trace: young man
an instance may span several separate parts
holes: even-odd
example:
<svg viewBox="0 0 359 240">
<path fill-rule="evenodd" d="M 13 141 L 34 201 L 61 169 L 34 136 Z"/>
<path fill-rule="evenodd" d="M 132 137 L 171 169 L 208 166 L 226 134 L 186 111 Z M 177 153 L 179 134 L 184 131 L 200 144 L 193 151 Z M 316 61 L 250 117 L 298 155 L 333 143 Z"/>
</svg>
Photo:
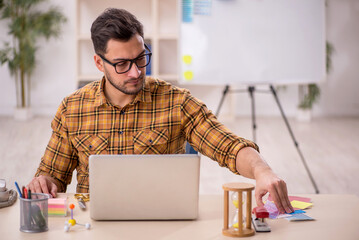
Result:
<svg viewBox="0 0 359 240">
<path fill-rule="evenodd" d="M 104 73 L 103 79 L 89 84 L 64 99 L 58 110 L 52 123 L 53 132 L 50 140 L 35 176 L 28 186 L 32 192 L 40 192 L 51 193 L 54 197 L 58 191 L 66 191 L 66 186 L 71 182 L 73 170 L 77 169 L 77 192 L 88 192 L 89 187 L 88 176 L 88 157 L 92 154 L 167 154 L 184 153 L 186 141 L 190 143 L 196 150 L 218 162 L 220 166 L 228 167 L 232 172 L 257 180 L 255 194 L 258 205 L 263 205 L 262 198 L 267 192 L 271 194 L 280 212 L 293 212 L 289 201 L 285 182 L 276 176 L 260 155 L 256 144 L 235 135 L 222 125 L 203 103 L 195 98 L 186 90 L 178 88 L 160 80 L 145 76 L 146 66 L 150 63 L 151 55 L 150 51 L 144 42 L 143 26 L 132 14 L 124 10 L 116 9 L 108 9 L 93 22 L 91 29 L 91 35 L 95 51 L 94 60 L 97 68 Z"/>
</svg>

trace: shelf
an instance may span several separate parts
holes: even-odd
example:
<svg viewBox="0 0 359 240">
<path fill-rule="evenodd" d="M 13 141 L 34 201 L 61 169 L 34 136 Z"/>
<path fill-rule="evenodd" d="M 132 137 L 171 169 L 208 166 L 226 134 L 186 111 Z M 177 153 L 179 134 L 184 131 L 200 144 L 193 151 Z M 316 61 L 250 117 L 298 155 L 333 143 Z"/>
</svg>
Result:
<svg viewBox="0 0 359 240">
<path fill-rule="evenodd" d="M 163 74 L 161 75 L 160 75 L 157 77 L 158 79 L 172 82 L 177 82 L 178 80 L 178 75 L 176 74 Z"/>
<path fill-rule="evenodd" d="M 77 40 L 84 41 L 91 41 L 91 36 L 86 34 L 81 34 L 83 35 L 78 35 L 77 38 Z"/>
<path fill-rule="evenodd" d="M 177 39 L 172 39 L 170 40 L 159 40 L 159 52 L 158 50 L 159 58 L 159 70 L 158 75 L 176 75 L 178 71 L 178 63 L 177 65 L 178 54 L 177 45 L 178 47 Z"/>
<path fill-rule="evenodd" d="M 101 73 L 97 74 L 91 75 L 80 75 L 76 78 L 80 81 L 85 81 L 89 82 L 99 80 L 101 80 L 103 76 L 103 74 Z"/>
<path fill-rule="evenodd" d="M 158 38 L 160 39 L 158 40 L 177 40 L 178 38 L 178 34 L 160 34 Z"/>
<path fill-rule="evenodd" d="M 79 9 L 77 10 L 78 16 L 77 15 L 79 25 L 78 26 L 78 33 L 82 34 L 86 34 L 90 33 L 91 23 L 92 25 L 93 20 L 107 8 L 110 7 L 117 8 L 121 8 L 125 9 L 135 15 L 138 19 L 138 20 L 144 24 L 145 35 L 151 31 L 152 27 L 152 0 L 135 0 L 137 1 L 129 0 L 120 0 L 122 1 L 114 0 L 104 0 L 100 1 L 96 0 L 77 0 Z"/>
<path fill-rule="evenodd" d="M 91 39 L 91 35 L 85 34 L 81 34 L 83 35 L 78 35 L 77 38 L 78 41 L 92 41 Z M 170 34 L 162 36 L 158 37 L 161 39 L 175 39 L 178 37 L 175 35 L 168 35 Z M 151 35 L 147 34 L 149 35 L 145 35 L 145 41 L 152 39 Z"/>
<path fill-rule="evenodd" d="M 155 0 L 158 1 L 158 31 L 159 35 L 166 34 L 174 35 L 178 35 L 179 29 L 179 19 L 178 0 Z"/>
</svg>

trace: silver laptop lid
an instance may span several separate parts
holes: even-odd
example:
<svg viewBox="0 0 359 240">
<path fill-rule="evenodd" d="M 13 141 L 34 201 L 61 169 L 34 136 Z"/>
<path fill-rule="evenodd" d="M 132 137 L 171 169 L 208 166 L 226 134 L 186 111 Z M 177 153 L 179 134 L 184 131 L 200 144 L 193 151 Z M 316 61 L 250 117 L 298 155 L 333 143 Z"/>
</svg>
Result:
<svg viewBox="0 0 359 240">
<path fill-rule="evenodd" d="M 174 155 L 92 155 L 89 159 L 90 209 L 90 215 L 92 219 L 99 220 L 154 220 L 177 219 L 197 219 L 198 211 L 199 177 L 200 167 L 200 156 L 197 154 L 176 154 Z"/>
</svg>

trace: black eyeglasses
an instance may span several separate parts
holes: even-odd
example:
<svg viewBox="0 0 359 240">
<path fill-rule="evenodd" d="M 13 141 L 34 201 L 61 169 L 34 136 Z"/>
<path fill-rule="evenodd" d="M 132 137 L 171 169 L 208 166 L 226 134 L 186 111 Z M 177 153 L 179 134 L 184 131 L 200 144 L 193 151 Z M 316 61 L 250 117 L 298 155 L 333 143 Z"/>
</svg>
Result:
<svg viewBox="0 0 359 240">
<path fill-rule="evenodd" d="M 114 67 L 116 72 L 119 74 L 122 74 L 127 72 L 131 69 L 133 62 L 137 67 L 138 68 L 143 68 L 149 65 L 151 58 L 152 54 L 150 50 L 146 44 L 144 44 L 145 46 L 145 48 L 148 52 L 137 57 L 133 59 L 120 59 L 118 62 L 114 63 L 113 63 L 108 60 L 103 56 L 100 54 L 98 54 L 103 60 Z"/>
</svg>

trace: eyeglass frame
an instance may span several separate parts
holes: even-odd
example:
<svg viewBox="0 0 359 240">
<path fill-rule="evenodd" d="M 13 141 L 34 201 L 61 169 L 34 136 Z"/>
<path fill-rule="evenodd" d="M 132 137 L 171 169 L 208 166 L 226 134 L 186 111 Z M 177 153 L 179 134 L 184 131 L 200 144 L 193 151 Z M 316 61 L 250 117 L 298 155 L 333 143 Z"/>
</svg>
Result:
<svg viewBox="0 0 359 240">
<path fill-rule="evenodd" d="M 141 54 L 135 58 L 133 59 L 119 59 L 119 61 L 115 63 L 110 62 L 110 61 L 100 54 L 97 53 L 97 54 L 102 60 L 111 65 L 114 67 L 116 73 L 118 74 L 122 74 L 126 73 L 131 70 L 133 63 L 135 64 L 137 68 L 143 68 L 149 65 L 151 61 L 152 52 L 151 51 L 146 44 L 144 44 L 145 48 L 148 52 L 148 53 Z M 123 72 L 117 72 L 116 65 L 122 61 L 130 61 L 129 69 Z M 144 57 L 142 56 L 149 56 L 149 60 L 146 64 L 145 66 L 139 67 L 136 62 L 140 57 Z"/>
</svg>

